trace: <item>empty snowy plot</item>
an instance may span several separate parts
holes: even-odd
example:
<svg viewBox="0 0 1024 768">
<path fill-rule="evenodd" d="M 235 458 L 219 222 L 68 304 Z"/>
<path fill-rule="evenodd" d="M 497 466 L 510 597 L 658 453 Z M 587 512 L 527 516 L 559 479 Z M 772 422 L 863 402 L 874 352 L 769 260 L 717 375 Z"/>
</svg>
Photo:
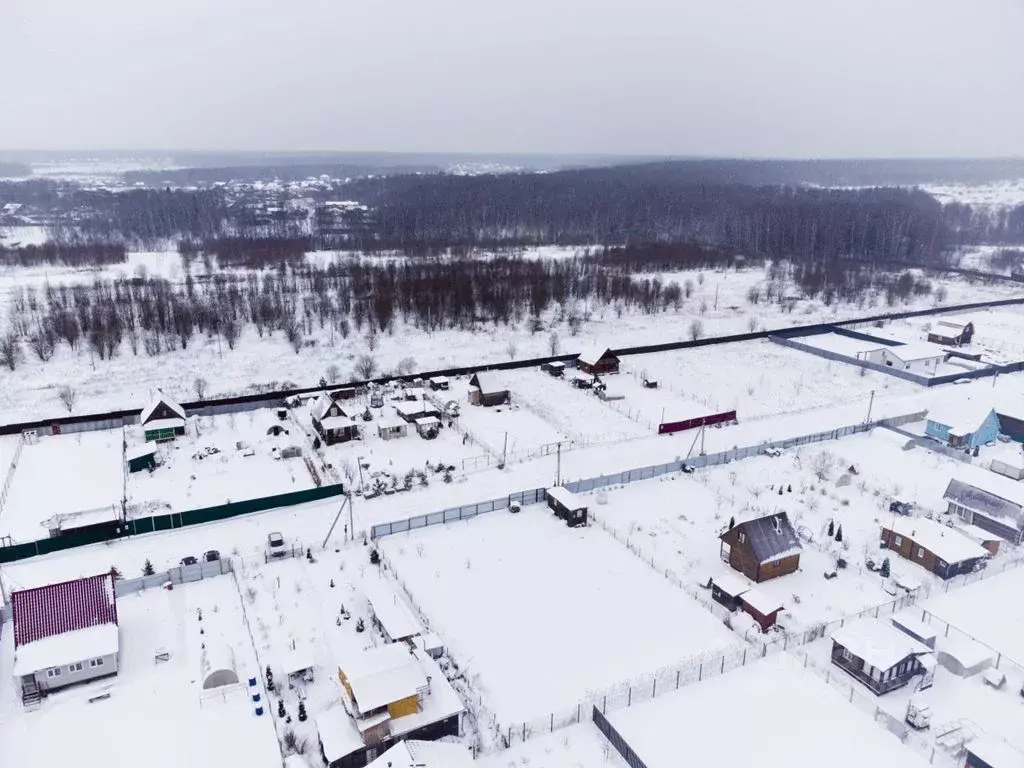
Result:
<svg viewBox="0 0 1024 768">
<path fill-rule="evenodd" d="M 914 384 L 871 371 L 862 376 L 857 367 L 827 360 L 764 340 L 633 356 L 624 359 L 625 371 L 659 379 L 660 387 L 704 406 L 712 413 L 736 409 L 741 420 L 776 414 L 802 411 L 861 400 L 866 405 L 872 391 L 878 396 L 912 393 L 920 389 Z"/>
<path fill-rule="evenodd" d="M 10 535 L 15 542 L 35 541 L 49 536 L 44 522 L 54 516 L 119 505 L 123 494 L 122 430 L 118 429 L 56 436 L 40 437 L 37 442 L 24 444 L 0 516 L 0 535 Z"/>
<path fill-rule="evenodd" d="M 380 546 L 431 625 L 442 637 L 484 701 L 504 726 L 572 709 L 583 697 L 696 657 L 715 658 L 739 642 L 718 620 L 599 528 L 569 529 L 545 507 L 533 506 L 518 514 L 497 512 L 468 521 L 389 537 Z"/>
<path fill-rule="evenodd" d="M 860 768 L 865 765 L 904 766 L 923 766 L 928 763 L 864 713 L 847 703 L 841 695 L 801 668 L 791 656 L 780 654 L 631 708 L 610 713 L 609 720 L 649 768 L 675 768 L 687 762 L 719 764 L 726 755 L 728 765 L 743 766 L 763 764 L 767 745 L 776 745 L 789 768 Z"/>
</svg>

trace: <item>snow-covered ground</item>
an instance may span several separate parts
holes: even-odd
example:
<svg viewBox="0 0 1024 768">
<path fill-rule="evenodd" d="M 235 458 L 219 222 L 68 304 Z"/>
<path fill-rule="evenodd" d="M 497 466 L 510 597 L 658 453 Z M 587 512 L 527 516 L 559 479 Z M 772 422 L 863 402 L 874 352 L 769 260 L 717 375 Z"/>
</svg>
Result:
<svg viewBox="0 0 1024 768">
<path fill-rule="evenodd" d="M 245 626 L 239 595 L 231 575 L 225 575 L 166 591 L 156 589 L 119 598 L 117 607 L 120 630 L 119 670 L 117 676 L 72 687 L 49 696 L 36 711 L 24 712 L 13 678 L 13 632 L 4 631 L 0 650 L 0 765 L 39 768 L 73 764 L 117 768 L 130 766 L 220 768 L 226 765 L 244 765 L 256 768 L 280 768 L 281 758 L 271 717 L 256 717 L 247 688 L 241 686 L 213 694 L 203 691 L 202 657 L 205 647 L 232 661 L 240 679 L 260 675 L 251 640 Z M 169 660 L 161 663 L 155 659 L 156 649 L 167 649 Z M 89 699 L 106 692 L 110 697 L 90 703 Z"/>
<path fill-rule="evenodd" d="M 960 348 L 965 354 L 981 354 L 983 360 L 994 363 L 1003 364 L 1024 360 L 1024 314 L 1015 307 L 1004 307 L 957 314 L 944 317 L 922 317 L 893 321 L 887 325 L 886 330 L 904 335 L 916 340 L 925 340 L 929 331 L 939 319 L 947 319 L 965 323 L 970 322 L 974 324 L 975 334 L 971 343 Z"/>
<path fill-rule="evenodd" d="M 50 360 L 43 364 L 26 348 L 25 362 L 14 372 L 0 370 L 0 408 L 6 423 L 59 415 L 64 410 L 57 398 L 54 382 L 72 382 L 78 396 L 75 414 L 143 406 L 158 386 L 180 400 L 194 399 L 193 383 L 198 376 L 208 380 L 208 398 L 317 382 L 333 364 L 340 368 L 344 380 L 358 378 L 353 371 L 356 359 L 369 351 L 367 339 L 355 332 L 346 339 L 328 329 L 315 328 L 297 355 L 280 332 L 261 338 L 247 326 L 233 351 L 218 338 L 195 337 L 187 348 L 149 358 L 141 348 L 136 356 L 126 344 L 112 360 L 93 359 L 85 345 L 74 353 L 62 344 Z M 595 344 L 620 348 L 689 338 L 691 322 L 700 320 L 704 337 L 749 331 L 750 327 L 773 328 L 853 317 L 887 309 L 882 302 L 828 307 L 816 301 L 798 301 L 795 311 L 787 312 L 777 304 L 747 304 L 746 291 L 767 281 L 764 269 L 680 272 L 662 276 L 680 283 L 693 279 L 695 291 L 679 310 L 651 315 L 626 311 L 620 318 L 611 307 L 594 308 L 577 336 L 555 321 L 555 309 L 542 319 L 560 335 L 559 350 L 573 353 Z M 551 355 L 549 332 L 531 333 L 527 321 L 509 327 L 481 326 L 476 332 L 453 330 L 430 333 L 399 323 L 393 333 L 377 335 L 373 352 L 379 370 L 393 370 L 402 358 L 413 357 L 419 370 L 508 360 L 511 346 L 517 359 Z M 6 304 L 12 288 L 30 283 L 91 281 L 98 276 L 135 275 L 141 265 L 150 273 L 180 276 L 180 260 L 176 253 L 132 254 L 130 264 L 71 273 L 66 269 L 7 270 L 0 275 L 0 304 Z M 933 281 L 947 288 L 946 304 L 1020 295 L 1021 288 L 1010 284 L 982 285 L 955 278 Z M 934 307 L 933 296 L 915 298 L 906 308 Z"/>
<path fill-rule="evenodd" d="M 381 542 L 382 551 L 432 627 L 444 637 L 454 656 L 502 727 L 574 709 L 580 699 L 666 667 L 699 659 L 712 659 L 737 646 L 739 639 L 689 597 L 599 528 L 571 529 L 540 504 L 515 515 L 500 511 L 468 521 L 390 537 Z"/>
<path fill-rule="evenodd" d="M 517 744 L 509 749 L 480 757 L 478 761 L 479 768 L 627 768 L 627 764 L 610 745 L 594 724 L 585 720 L 579 724 Z"/>
<path fill-rule="evenodd" d="M 123 494 L 122 430 L 105 430 L 93 432 L 44 437 L 24 444 L 12 478 L 7 498 L 0 512 L 0 535 L 9 536 L 16 542 L 34 541 L 48 536 L 44 521 L 57 514 L 67 514 L 119 505 Z M 8 440 L 9 448 L 13 455 L 16 443 Z"/>
<path fill-rule="evenodd" d="M 956 202 L 995 212 L 1024 204 L 1024 178 L 979 184 L 937 184 L 923 185 L 921 188 L 944 204 Z"/>
<path fill-rule="evenodd" d="M 860 768 L 865 765 L 926 766 L 926 760 L 901 744 L 897 738 L 872 721 L 871 716 L 859 711 L 787 655 L 782 653 L 631 708 L 610 713 L 609 720 L 649 768 L 676 768 L 691 761 L 742 766 L 761 764 L 767 752 L 778 750 L 780 758 L 793 768 Z"/>
</svg>

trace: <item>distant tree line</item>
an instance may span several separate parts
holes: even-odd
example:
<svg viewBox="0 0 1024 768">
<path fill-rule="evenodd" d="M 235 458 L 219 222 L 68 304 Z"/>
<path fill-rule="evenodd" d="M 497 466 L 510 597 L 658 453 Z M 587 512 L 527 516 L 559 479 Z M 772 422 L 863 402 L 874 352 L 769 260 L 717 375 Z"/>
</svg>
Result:
<svg viewBox="0 0 1024 768">
<path fill-rule="evenodd" d="M 40 245 L 29 245 L 14 247 L 0 246 L 0 266 L 17 266 L 60 265 L 80 268 L 125 263 L 127 259 L 127 250 L 122 243 L 66 243 L 51 240 Z"/>
</svg>

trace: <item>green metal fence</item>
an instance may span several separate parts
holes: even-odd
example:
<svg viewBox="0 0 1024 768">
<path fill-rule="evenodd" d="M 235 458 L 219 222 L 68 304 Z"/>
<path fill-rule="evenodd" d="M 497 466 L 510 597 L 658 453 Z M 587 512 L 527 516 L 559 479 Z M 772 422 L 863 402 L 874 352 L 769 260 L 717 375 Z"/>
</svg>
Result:
<svg viewBox="0 0 1024 768">
<path fill-rule="evenodd" d="M 162 531 L 217 521 L 276 508 L 292 506 L 342 495 L 343 487 L 340 483 L 322 487 L 251 499 L 216 506 L 129 520 L 122 536 L 136 535 Z M 84 529 L 77 531 L 72 530 L 59 536 L 0 548 L 0 563 L 13 562 L 36 556 L 108 541 L 119 537 L 112 537 L 105 531 Z"/>
</svg>

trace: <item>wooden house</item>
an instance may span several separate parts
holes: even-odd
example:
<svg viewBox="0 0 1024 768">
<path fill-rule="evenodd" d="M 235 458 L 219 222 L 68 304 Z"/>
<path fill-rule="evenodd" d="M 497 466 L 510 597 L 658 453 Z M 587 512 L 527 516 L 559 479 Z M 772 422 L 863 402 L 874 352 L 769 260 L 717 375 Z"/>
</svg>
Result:
<svg viewBox="0 0 1024 768">
<path fill-rule="evenodd" d="M 740 605 L 743 611 L 751 616 L 761 627 L 762 631 L 766 631 L 777 622 L 778 614 L 784 607 L 781 601 L 762 588 L 753 588 L 743 592 L 739 597 Z"/>
<path fill-rule="evenodd" d="M 463 704 L 434 660 L 421 650 L 411 648 L 407 643 L 391 643 L 365 651 L 339 664 L 338 675 L 346 700 L 343 704 L 323 711 L 315 720 L 323 761 L 331 768 L 363 768 L 400 741 L 409 739 L 428 741 L 460 735 Z"/>
<path fill-rule="evenodd" d="M 921 375 L 935 375 L 938 370 L 938 366 L 945 361 L 948 355 L 941 347 L 925 342 L 914 342 L 912 343 L 885 347 L 879 351 L 881 359 L 885 366 Z"/>
<path fill-rule="evenodd" d="M 580 354 L 577 360 L 577 364 L 580 371 L 593 375 L 602 375 L 619 372 L 620 360 L 609 348 L 594 347 Z"/>
<path fill-rule="evenodd" d="M 557 378 L 563 377 L 565 372 L 565 363 L 560 361 L 545 362 L 541 366 L 541 370 L 546 372 L 550 375 Z"/>
<path fill-rule="evenodd" d="M 439 417 L 440 413 L 439 409 L 428 401 L 420 397 L 415 397 L 414 399 L 401 401 L 394 403 L 394 407 L 399 418 L 410 424 L 415 424 L 418 419 L 430 417 Z"/>
<path fill-rule="evenodd" d="M 473 375 L 469 382 L 470 387 L 469 396 L 470 402 L 475 405 L 492 406 L 504 404 L 510 402 L 510 391 L 504 381 L 495 372 L 478 372 Z"/>
<path fill-rule="evenodd" d="M 953 528 L 926 518 L 894 516 L 894 520 L 883 526 L 881 534 L 882 545 L 945 579 L 973 571 L 978 563 L 991 555 L 987 550 Z"/>
<path fill-rule="evenodd" d="M 377 430 L 378 436 L 382 439 L 387 440 L 405 437 L 408 433 L 408 423 L 404 420 L 396 416 L 389 417 L 385 416 L 377 420 Z"/>
<path fill-rule="evenodd" d="M 743 594 L 751 589 L 752 585 L 739 576 L 733 573 L 723 573 L 712 578 L 711 587 L 711 598 L 731 611 L 741 608 L 740 598 Z"/>
<path fill-rule="evenodd" d="M 892 626 L 876 619 L 847 623 L 832 634 L 831 662 L 843 669 L 878 695 L 906 686 L 915 675 L 924 675 L 921 687 L 928 687 L 935 668 L 935 658 L 928 647 Z"/>
<path fill-rule="evenodd" d="M 438 436 L 441 428 L 441 422 L 437 416 L 430 415 L 415 419 L 415 425 L 417 432 L 421 438 L 428 439 L 433 439 Z"/>
<path fill-rule="evenodd" d="M 733 568 L 758 583 L 794 572 L 798 569 L 802 547 L 785 511 L 736 524 L 720 535 L 722 559 Z"/>
<path fill-rule="evenodd" d="M 351 415 L 345 412 L 340 403 L 324 393 L 313 405 L 311 412 L 313 426 L 327 445 L 351 440 L 358 437 L 358 427 L 352 420 Z"/>
<path fill-rule="evenodd" d="M 953 346 L 958 347 L 970 344 L 974 333 L 974 327 L 972 322 L 964 322 L 948 319 L 938 321 L 928 334 L 928 342 L 945 346 Z"/>
<path fill-rule="evenodd" d="M 450 388 L 450 379 L 446 376 L 436 376 L 429 379 L 428 382 L 430 389 L 434 391 L 448 391 Z"/>
<path fill-rule="evenodd" d="M 588 517 L 588 506 L 583 500 L 567 489 L 561 486 L 547 488 L 546 495 L 548 506 L 559 518 L 564 520 L 568 526 L 573 527 L 586 525 Z"/>
<path fill-rule="evenodd" d="M 185 431 L 186 413 L 182 406 L 159 390 L 157 395 L 151 403 L 141 412 L 139 420 L 144 432 L 145 440 L 150 441 L 157 441 L 172 440 L 176 437 L 183 435 Z"/>
<path fill-rule="evenodd" d="M 943 498 L 948 504 L 948 513 L 954 514 L 966 523 L 975 526 L 998 536 L 1018 546 L 1024 541 L 1024 488 L 1018 484 L 1002 478 L 978 473 L 968 482 L 955 478 L 950 481 Z"/>
<path fill-rule="evenodd" d="M 113 576 L 105 574 L 14 592 L 11 596 L 14 631 L 14 675 L 20 685 L 23 702 L 30 705 L 50 691 L 117 673 L 119 645 L 118 621 Z"/>
</svg>

